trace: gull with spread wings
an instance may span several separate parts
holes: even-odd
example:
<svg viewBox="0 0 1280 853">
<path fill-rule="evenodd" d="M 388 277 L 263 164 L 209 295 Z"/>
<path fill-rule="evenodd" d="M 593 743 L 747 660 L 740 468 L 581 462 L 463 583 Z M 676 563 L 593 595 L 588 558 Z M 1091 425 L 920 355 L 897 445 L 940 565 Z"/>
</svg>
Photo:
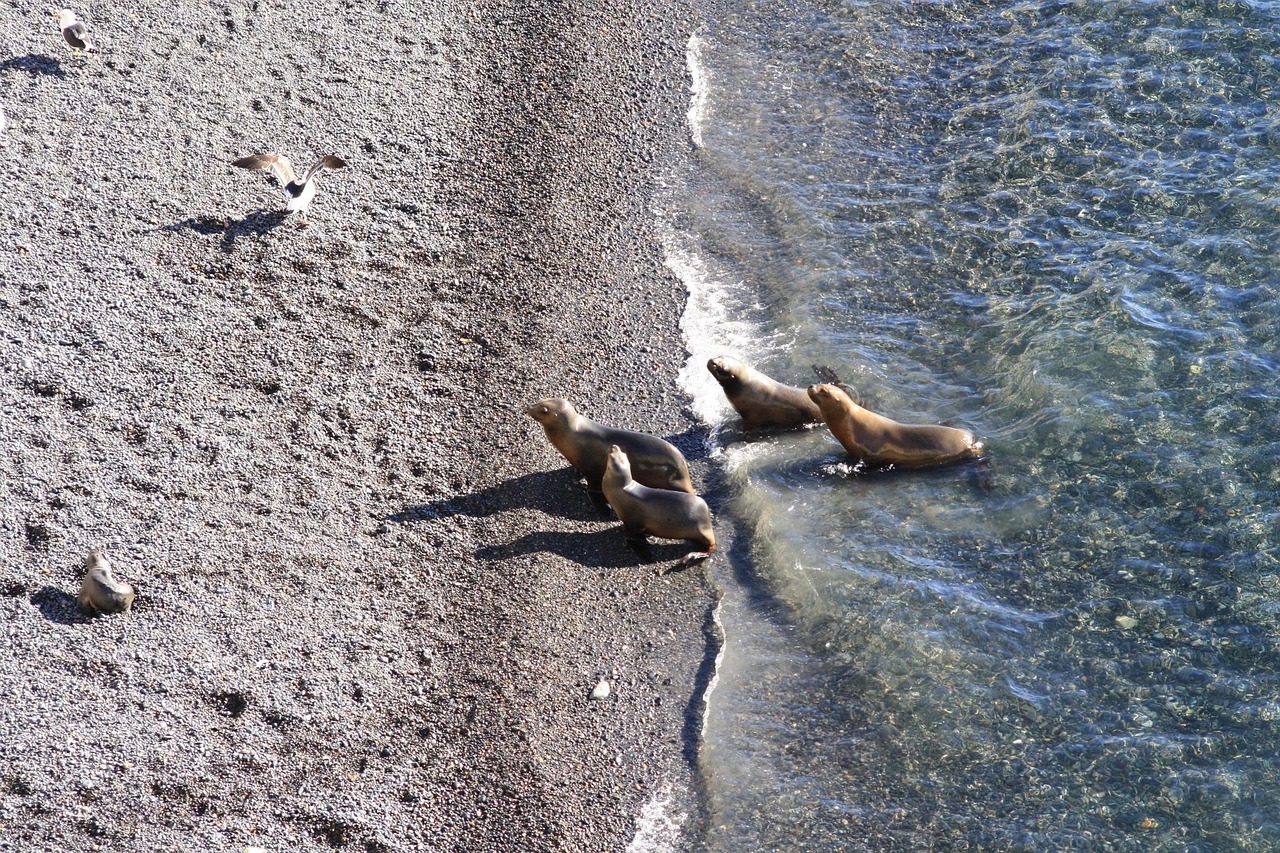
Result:
<svg viewBox="0 0 1280 853">
<path fill-rule="evenodd" d="M 286 156 L 275 153 L 264 153 L 244 157 L 230 162 L 232 166 L 253 170 L 270 169 L 282 187 L 286 200 L 286 212 L 300 214 L 303 222 L 307 222 L 307 211 L 316 194 L 318 177 L 321 172 L 332 171 L 346 167 L 348 162 L 333 154 L 321 157 L 307 169 L 301 179 L 296 178 L 291 162 Z"/>
</svg>

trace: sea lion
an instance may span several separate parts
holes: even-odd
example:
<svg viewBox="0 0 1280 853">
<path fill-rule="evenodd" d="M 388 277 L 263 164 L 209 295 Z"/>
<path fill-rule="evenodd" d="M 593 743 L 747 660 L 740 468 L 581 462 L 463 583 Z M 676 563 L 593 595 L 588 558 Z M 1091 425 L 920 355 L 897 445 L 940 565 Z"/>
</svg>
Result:
<svg viewBox="0 0 1280 853">
<path fill-rule="evenodd" d="M 590 492 L 600 494 L 611 444 L 620 446 L 629 457 L 635 478 L 639 483 L 652 488 L 694 493 L 694 488 L 685 458 L 677 448 L 664 440 L 648 434 L 605 426 L 580 415 L 569 401 L 562 398 L 546 398 L 528 407 L 524 412 L 541 424 L 549 440 L 571 465 L 585 478 Z"/>
<path fill-rule="evenodd" d="M 628 454 L 616 444 L 609 448 L 603 484 L 604 495 L 623 524 L 624 534 L 629 544 L 643 555 L 648 556 L 647 534 L 667 539 L 691 540 L 703 548 L 702 552 L 688 555 L 694 557 L 708 556 L 717 549 L 709 506 L 698 495 L 647 487 L 634 480 Z"/>
<path fill-rule="evenodd" d="M 91 614 L 98 613 L 111 614 L 128 611 L 136 597 L 134 588 L 129 584 L 114 578 L 110 562 L 101 551 L 94 551 L 84 558 L 83 564 L 86 571 L 76 601 L 81 610 Z"/>
<path fill-rule="evenodd" d="M 707 369 L 721 386 L 734 409 L 741 415 L 743 430 L 748 431 L 764 427 L 792 428 L 823 421 L 821 410 L 809 397 L 804 389 L 780 383 L 745 363 L 726 356 L 709 359 Z"/>
<path fill-rule="evenodd" d="M 982 456 L 982 445 L 969 431 L 946 426 L 902 424 L 868 410 L 855 403 L 842 389 L 830 384 L 819 384 L 808 387 L 808 395 L 820 408 L 824 419 L 833 434 L 849 453 L 870 466 L 881 467 L 893 466 L 915 468 L 945 465 Z"/>
</svg>

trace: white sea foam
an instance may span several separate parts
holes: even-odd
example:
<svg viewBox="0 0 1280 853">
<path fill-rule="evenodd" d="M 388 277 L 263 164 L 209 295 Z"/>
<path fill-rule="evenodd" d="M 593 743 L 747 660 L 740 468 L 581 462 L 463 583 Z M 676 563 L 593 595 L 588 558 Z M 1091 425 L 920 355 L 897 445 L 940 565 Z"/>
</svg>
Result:
<svg viewBox="0 0 1280 853">
<path fill-rule="evenodd" d="M 713 426 L 723 421 L 730 408 L 719 386 L 706 368 L 709 359 L 725 353 L 738 351 L 751 334 L 751 324 L 735 319 L 730 313 L 732 287 L 719 280 L 708 264 L 691 251 L 673 246 L 675 235 L 668 235 L 665 263 L 684 284 L 688 295 L 680 325 L 690 357 L 680 372 L 680 382 L 693 401 L 693 410 L 704 423 Z"/>
<path fill-rule="evenodd" d="M 690 38 L 686 46 L 686 66 L 691 82 L 691 93 L 690 104 L 687 114 L 687 120 L 693 144 L 699 148 L 703 147 L 703 130 L 708 119 L 707 71 L 702 59 L 702 55 L 706 48 L 706 40 L 696 32 Z"/>
<path fill-rule="evenodd" d="M 673 791 L 670 782 L 664 782 L 652 793 L 642 807 L 637 819 L 636 834 L 626 848 L 626 853 L 670 853 L 675 850 L 680 839 L 680 830 L 684 815 L 672 811 Z"/>
</svg>

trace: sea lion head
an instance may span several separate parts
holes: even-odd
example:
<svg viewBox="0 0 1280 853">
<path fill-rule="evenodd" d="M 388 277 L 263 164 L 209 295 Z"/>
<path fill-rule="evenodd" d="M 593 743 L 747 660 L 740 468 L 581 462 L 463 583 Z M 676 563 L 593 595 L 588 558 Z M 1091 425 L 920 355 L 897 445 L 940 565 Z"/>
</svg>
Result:
<svg viewBox="0 0 1280 853">
<path fill-rule="evenodd" d="M 809 386 L 807 393 L 810 399 L 825 413 L 832 407 L 842 408 L 847 404 L 852 402 L 849 396 L 837 386 L 823 383 Z"/>
<path fill-rule="evenodd" d="M 740 384 L 743 380 L 743 363 L 735 359 L 725 356 L 719 356 L 708 361 L 707 366 L 708 370 L 720 385 L 726 388 L 732 384 Z"/>
<path fill-rule="evenodd" d="M 621 447 L 615 444 L 610 446 L 607 462 L 609 469 L 623 475 L 627 478 L 631 478 L 631 468 L 629 459 L 625 452 Z"/>
<path fill-rule="evenodd" d="M 572 404 L 564 398 L 544 398 L 526 408 L 525 413 L 549 429 L 562 425 L 567 425 L 570 418 L 577 413 Z"/>
</svg>

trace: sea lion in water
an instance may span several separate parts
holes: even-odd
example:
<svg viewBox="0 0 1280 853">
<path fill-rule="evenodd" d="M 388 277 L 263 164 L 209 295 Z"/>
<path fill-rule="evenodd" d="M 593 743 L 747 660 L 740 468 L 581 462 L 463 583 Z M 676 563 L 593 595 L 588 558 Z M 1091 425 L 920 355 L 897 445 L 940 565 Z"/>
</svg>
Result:
<svg viewBox="0 0 1280 853">
<path fill-rule="evenodd" d="M 717 548 L 709 507 L 698 495 L 647 487 L 634 480 L 628 454 L 616 444 L 609 448 L 603 484 L 604 495 L 623 524 L 624 535 L 631 546 L 647 557 L 646 533 L 662 538 L 690 540 L 702 547 L 704 551 L 690 554 L 686 559 L 709 556 Z"/>
<path fill-rule="evenodd" d="M 691 493 L 695 491 L 685 458 L 677 448 L 665 440 L 643 433 L 605 426 L 580 415 L 569 401 L 561 398 L 546 398 L 528 407 L 524 412 L 541 424 L 549 440 L 564 457 L 586 480 L 589 492 L 600 494 L 611 445 L 618 445 L 628 455 L 635 480 L 647 487 Z"/>
<path fill-rule="evenodd" d="M 86 571 L 76 601 L 81 610 L 91 614 L 98 613 L 111 614 L 128 611 L 136 597 L 134 588 L 129 584 L 114 578 L 110 562 L 101 551 L 94 551 L 84 558 L 83 564 Z"/>
<path fill-rule="evenodd" d="M 818 384 L 809 387 L 808 395 L 819 407 L 830 430 L 848 452 L 870 466 L 883 467 L 893 466 L 915 468 L 945 465 L 982 457 L 982 445 L 970 431 L 945 426 L 903 424 L 868 410 L 855 403 L 842 389 L 830 384 Z"/>
<path fill-rule="evenodd" d="M 745 363 L 726 356 L 709 359 L 707 369 L 721 386 L 734 409 L 741 415 L 744 431 L 765 427 L 793 428 L 823 421 L 820 408 L 810 398 L 804 389 L 780 383 Z"/>
</svg>

